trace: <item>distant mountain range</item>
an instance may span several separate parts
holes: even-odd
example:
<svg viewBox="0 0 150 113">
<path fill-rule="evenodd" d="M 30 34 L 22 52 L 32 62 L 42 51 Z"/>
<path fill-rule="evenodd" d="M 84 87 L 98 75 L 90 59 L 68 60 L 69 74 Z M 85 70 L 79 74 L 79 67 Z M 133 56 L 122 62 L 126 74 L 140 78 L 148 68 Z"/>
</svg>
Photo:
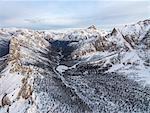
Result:
<svg viewBox="0 0 150 113">
<path fill-rule="evenodd" d="M 150 20 L 148 19 L 130 25 L 126 25 L 119 28 L 115 28 L 110 32 L 98 29 L 93 25 L 85 29 L 72 29 L 62 32 L 34 30 L 12 28 L 1 28 L 0 31 L 0 113 L 150 113 Z"/>
</svg>

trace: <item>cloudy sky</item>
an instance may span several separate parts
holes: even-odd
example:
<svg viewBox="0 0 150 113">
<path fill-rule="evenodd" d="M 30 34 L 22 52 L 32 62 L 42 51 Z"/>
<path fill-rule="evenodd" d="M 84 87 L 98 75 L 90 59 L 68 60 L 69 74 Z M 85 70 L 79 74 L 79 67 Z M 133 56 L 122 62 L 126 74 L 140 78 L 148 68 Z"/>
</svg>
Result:
<svg viewBox="0 0 150 113">
<path fill-rule="evenodd" d="M 132 23 L 137 21 L 146 19 L 150 18 L 150 0 L 96 0 L 44 0 L 0 0 L 0 27 L 17 27 L 21 28 L 42 29 L 57 29 L 68 28 L 87 27 L 94 24 L 95 25 L 100 28 L 107 29 L 124 24 Z"/>
</svg>

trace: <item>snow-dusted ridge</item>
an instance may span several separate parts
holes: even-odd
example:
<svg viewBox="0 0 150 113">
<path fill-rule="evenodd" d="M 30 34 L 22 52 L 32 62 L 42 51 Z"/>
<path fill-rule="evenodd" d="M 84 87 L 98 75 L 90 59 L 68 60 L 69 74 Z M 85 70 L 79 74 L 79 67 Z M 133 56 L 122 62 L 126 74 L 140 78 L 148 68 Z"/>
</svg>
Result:
<svg viewBox="0 0 150 113">
<path fill-rule="evenodd" d="M 114 28 L 111 33 L 108 33 L 99 29 L 92 25 L 86 29 L 75 29 L 64 31 L 43 31 L 23 29 L 14 29 L 4 28 L 0 29 L 0 113 L 149 113 L 150 111 L 150 20 L 144 20 L 131 25 L 127 25 L 120 28 Z"/>
</svg>

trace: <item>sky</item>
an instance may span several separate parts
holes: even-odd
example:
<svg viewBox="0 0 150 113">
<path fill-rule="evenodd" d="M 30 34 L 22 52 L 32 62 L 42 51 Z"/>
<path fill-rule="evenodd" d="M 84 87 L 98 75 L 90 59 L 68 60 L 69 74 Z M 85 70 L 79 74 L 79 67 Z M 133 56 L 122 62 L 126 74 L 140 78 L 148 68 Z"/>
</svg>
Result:
<svg viewBox="0 0 150 113">
<path fill-rule="evenodd" d="M 141 20 L 150 19 L 150 0 L 29 0 L 0 0 L 0 28 L 15 27 L 19 28 L 40 29 L 54 29 L 75 28 L 83 28 L 87 27 L 91 25 L 95 25 L 100 28 L 105 29 L 110 29 L 114 27 L 136 22 Z"/>
</svg>

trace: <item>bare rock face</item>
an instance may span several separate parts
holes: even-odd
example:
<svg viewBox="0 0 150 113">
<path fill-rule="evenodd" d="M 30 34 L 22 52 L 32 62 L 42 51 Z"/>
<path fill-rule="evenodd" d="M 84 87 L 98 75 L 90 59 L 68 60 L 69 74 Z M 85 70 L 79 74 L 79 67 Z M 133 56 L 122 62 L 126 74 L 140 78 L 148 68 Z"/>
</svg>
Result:
<svg viewBox="0 0 150 113">
<path fill-rule="evenodd" d="M 80 29 L 57 33 L 46 31 L 38 31 L 23 29 L 0 29 L 0 46 L 7 42 L 9 49 L 8 53 L 5 54 L 0 57 L 0 113 L 78 113 L 150 113 L 150 84 L 149 79 L 150 71 L 149 43 L 150 35 L 150 23 L 149 19 L 144 21 L 141 21 L 135 24 L 123 26 L 122 28 L 114 28 L 110 34 L 98 29 L 93 25 L 86 29 Z"/>
<path fill-rule="evenodd" d="M 82 47 L 76 50 L 72 53 L 72 57 L 75 59 L 80 58 L 82 56 L 84 56 L 91 53 L 96 52 L 96 49 L 92 43 L 88 43 L 84 44 L 83 46 L 80 46 Z"/>
<path fill-rule="evenodd" d="M 32 88 L 30 84 L 28 82 L 28 78 L 23 78 L 22 81 L 22 86 L 18 94 L 18 98 L 19 100 L 20 96 L 25 99 L 27 99 L 32 96 Z"/>
</svg>

